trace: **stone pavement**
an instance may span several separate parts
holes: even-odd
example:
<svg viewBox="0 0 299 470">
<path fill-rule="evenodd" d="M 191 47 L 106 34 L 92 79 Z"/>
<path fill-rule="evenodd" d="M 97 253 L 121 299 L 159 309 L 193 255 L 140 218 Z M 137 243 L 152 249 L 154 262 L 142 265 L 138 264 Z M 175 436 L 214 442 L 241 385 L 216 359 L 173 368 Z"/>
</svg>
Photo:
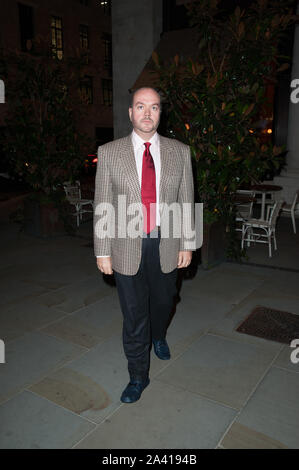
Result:
<svg viewBox="0 0 299 470">
<path fill-rule="evenodd" d="M 299 314 L 299 272 L 228 263 L 224 263 L 207 271 L 199 267 L 195 278 L 183 282 L 175 315 L 168 330 L 168 340 L 172 354 L 171 361 L 161 361 L 151 352 L 150 384 L 136 404 L 121 404 L 119 397 L 128 380 L 127 366 L 121 340 L 122 319 L 115 287 L 106 283 L 96 267 L 90 236 L 91 222 L 83 223 L 79 237 L 60 237 L 49 240 L 36 239 L 19 233 L 17 226 L 4 221 L 1 225 L 0 337 L 5 343 L 5 364 L 0 364 L 0 448 L 41 448 L 136 449 L 285 448 L 299 448 L 299 364 L 293 364 L 289 358 L 293 349 L 286 345 L 239 333 L 234 330 L 257 304 Z"/>
</svg>

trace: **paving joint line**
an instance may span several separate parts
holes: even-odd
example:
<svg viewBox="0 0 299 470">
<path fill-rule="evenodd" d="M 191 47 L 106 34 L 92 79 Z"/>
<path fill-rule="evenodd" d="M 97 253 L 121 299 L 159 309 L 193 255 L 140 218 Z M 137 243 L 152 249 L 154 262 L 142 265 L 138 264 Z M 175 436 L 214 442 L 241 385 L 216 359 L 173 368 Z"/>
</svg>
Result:
<svg viewBox="0 0 299 470">
<path fill-rule="evenodd" d="M 233 425 L 244 409 L 247 405 L 249 401 L 256 391 L 257 389 L 268 373 L 279 355 L 282 351 L 284 347 L 283 345 L 276 354 L 272 360 L 269 365 L 265 370 L 264 375 L 263 373 L 261 377 L 256 384 L 256 385 L 249 394 L 247 398 L 237 414 L 236 415 L 229 426 L 228 426 L 226 430 L 220 439 L 217 445 L 221 445 L 221 443 L 230 430 Z"/>
</svg>

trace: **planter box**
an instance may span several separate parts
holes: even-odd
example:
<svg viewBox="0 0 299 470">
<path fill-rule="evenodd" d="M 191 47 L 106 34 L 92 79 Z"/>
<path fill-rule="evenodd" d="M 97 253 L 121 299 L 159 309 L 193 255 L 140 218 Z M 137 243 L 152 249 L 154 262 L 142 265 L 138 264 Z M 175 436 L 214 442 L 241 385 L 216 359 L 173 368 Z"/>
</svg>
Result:
<svg viewBox="0 0 299 470">
<path fill-rule="evenodd" d="M 60 217 L 59 211 L 52 203 L 46 204 L 40 204 L 39 202 L 26 199 L 24 202 L 24 229 L 25 233 L 34 236 L 38 237 L 45 238 L 56 236 L 66 235 L 66 230 L 63 222 Z"/>
<path fill-rule="evenodd" d="M 225 227 L 222 222 L 216 222 L 209 224 L 203 224 L 203 244 L 201 248 L 201 263 L 204 269 L 208 269 L 226 260 L 226 240 Z"/>
</svg>

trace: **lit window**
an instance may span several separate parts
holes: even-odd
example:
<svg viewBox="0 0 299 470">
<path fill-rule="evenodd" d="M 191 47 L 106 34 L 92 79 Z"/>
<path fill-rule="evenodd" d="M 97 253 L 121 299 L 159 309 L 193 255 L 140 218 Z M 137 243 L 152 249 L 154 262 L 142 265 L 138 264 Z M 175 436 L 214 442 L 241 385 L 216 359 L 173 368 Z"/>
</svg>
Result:
<svg viewBox="0 0 299 470">
<path fill-rule="evenodd" d="M 58 17 L 52 16 L 51 21 L 51 33 L 52 37 L 51 38 L 52 50 L 53 56 L 59 58 L 57 59 L 62 59 L 63 57 L 63 38 L 62 23 L 62 19 Z"/>
</svg>

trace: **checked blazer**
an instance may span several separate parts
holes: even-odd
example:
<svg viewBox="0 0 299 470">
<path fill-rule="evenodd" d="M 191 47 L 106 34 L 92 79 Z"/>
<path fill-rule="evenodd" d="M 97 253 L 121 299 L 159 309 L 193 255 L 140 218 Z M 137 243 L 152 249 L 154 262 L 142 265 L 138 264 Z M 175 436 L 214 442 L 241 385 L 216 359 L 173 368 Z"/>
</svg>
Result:
<svg viewBox="0 0 299 470">
<path fill-rule="evenodd" d="M 129 136 L 110 142 L 98 148 L 98 158 L 95 185 L 94 212 L 94 251 L 96 256 L 112 256 L 112 269 L 122 274 L 129 275 L 135 275 L 138 271 L 141 259 L 142 245 L 142 229 L 140 234 L 133 238 L 123 233 L 119 233 L 118 227 L 123 223 L 128 225 L 134 216 L 121 206 L 119 196 L 125 197 L 127 207 L 131 204 L 141 204 L 141 191 L 136 166 L 131 134 Z M 194 192 L 190 150 L 188 146 L 176 140 L 163 137 L 159 135 L 160 145 L 161 168 L 159 197 L 161 239 L 159 248 L 160 252 L 160 261 L 162 272 L 169 273 L 177 267 L 178 255 L 179 250 L 195 250 L 194 219 Z M 113 216 L 107 215 L 108 211 L 103 210 L 105 203 L 112 206 L 114 210 Z M 181 211 L 184 205 L 192 210 Z M 112 229 L 107 236 L 107 226 Z M 169 210 L 173 202 L 173 210 Z M 104 216 L 106 223 L 102 224 Z M 140 226 L 143 227 L 143 219 Z"/>
</svg>

